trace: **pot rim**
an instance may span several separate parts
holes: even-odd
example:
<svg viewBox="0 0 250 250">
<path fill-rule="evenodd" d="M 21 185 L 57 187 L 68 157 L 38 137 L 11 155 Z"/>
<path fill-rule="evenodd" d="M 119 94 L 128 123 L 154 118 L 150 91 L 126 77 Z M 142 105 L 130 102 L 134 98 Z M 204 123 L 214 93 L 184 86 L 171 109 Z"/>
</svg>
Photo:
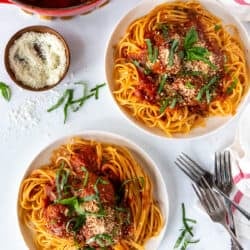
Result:
<svg viewBox="0 0 250 250">
<path fill-rule="evenodd" d="M 32 5 L 21 2 L 23 1 L 15 0 L 10 0 L 13 4 L 29 12 L 38 14 L 43 16 L 58 16 L 56 17 L 65 16 L 72 16 L 80 14 L 85 14 L 89 12 L 90 12 L 96 8 L 100 7 L 109 2 L 109 0 L 94 0 L 94 1 L 87 4 L 85 3 L 81 3 L 83 4 L 68 7 L 60 8 L 45 8 Z"/>
</svg>

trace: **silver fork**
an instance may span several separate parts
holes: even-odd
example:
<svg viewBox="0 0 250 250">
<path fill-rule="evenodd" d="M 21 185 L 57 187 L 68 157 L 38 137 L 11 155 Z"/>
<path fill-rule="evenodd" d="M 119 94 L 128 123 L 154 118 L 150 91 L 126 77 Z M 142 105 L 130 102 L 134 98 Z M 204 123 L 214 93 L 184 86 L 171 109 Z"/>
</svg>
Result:
<svg viewBox="0 0 250 250">
<path fill-rule="evenodd" d="M 239 242 L 236 237 L 230 229 L 227 224 L 226 219 L 227 212 L 223 202 L 220 198 L 212 189 L 205 179 L 205 178 L 201 177 L 200 185 L 196 185 L 192 184 L 194 190 L 203 207 L 206 211 L 207 213 L 213 221 L 219 223 L 224 226 L 224 227 L 228 232 L 230 234 L 231 238 L 238 247 L 241 250 L 243 250 L 243 248 Z"/>
<path fill-rule="evenodd" d="M 220 194 L 232 205 L 246 218 L 250 221 L 250 213 L 248 212 L 240 206 L 233 201 L 219 189 L 214 185 L 213 186 L 213 181 L 214 177 L 211 173 L 200 166 L 197 162 L 192 159 L 187 155 L 185 153 L 181 153 L 177 158 L 175 162 L 175 163 L 178 167 L 182 171 L 195 183 L 199 185 L 202 177 L 204 177 L 209 184 L 211 186 Z"/>
<path fill-rule="evenodd" d="M 194 182 L 199 184 L 200 181 L 203 176 L 212 187 L 213 183 L 213 175 L 208 171 L 203 168 L 196 162 L 192 159 L 186 154 L 182 152 L 177 158 L 175 162 L 176 165 Z"/>
<path fill-rule="evenodd" d="M 231 193 L 233 186 L 233 182 L 231 170 L 231 158 L 230 151 L 226 151 L 222 153 L 215 152 L 215 160 L 214 183 L 225 195 L 229 195 Z M 229 224 L 231 231 L 235 234 L 236 234 L 235 230 L 235 226 L 231 205 L 226 199 L 224 199 L 227 207 Z M 232 249 L 236 249 L 234 245 L 232 241 Z"/>
</svg>

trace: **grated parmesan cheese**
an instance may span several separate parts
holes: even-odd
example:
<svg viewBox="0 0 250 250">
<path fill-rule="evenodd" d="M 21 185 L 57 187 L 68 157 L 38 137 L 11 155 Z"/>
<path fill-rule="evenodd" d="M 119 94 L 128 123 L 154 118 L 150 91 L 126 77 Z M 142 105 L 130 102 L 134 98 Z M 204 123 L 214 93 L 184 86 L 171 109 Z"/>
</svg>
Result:
<svg viewBox="0 0 250 250">
<path fill-rule="evenodd" d="M 10 67 L 15 75 L 15 77 L 25 85 L 29 86 L 36 89 L 41 88 L 52 85 L 58 82 L 62 76 L 66 69 L 66 52 L 63 44 L 55 35 L 47 33 L 29 32 L 25 32 L 22 36 L 18 38 L 10 48 L 9 55 Z"/>
</svg>

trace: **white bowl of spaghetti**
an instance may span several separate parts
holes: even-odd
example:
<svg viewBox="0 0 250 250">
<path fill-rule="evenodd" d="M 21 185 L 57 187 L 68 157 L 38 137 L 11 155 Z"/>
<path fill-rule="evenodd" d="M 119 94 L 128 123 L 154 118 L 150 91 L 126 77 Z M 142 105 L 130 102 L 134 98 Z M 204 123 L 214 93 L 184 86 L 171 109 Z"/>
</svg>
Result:
<svg viewBox="0 0 250 250">
<path fill-rule="evenodd" d="M 126 118 L 138 127 L 154 135 L 171 138 L 195 138 L 210 134 L 225 126 L 238 114 L 245 104 L 249 90 L 249 68 L 250 62 L 248 33 L 239 21 L 227 12 L 224 7 L 215 1 L 183 1 L 157 0 L 155 1 L 144 1 L 122 18 L 114 30 L 107 47 L 106 56 L 106 75 L 110 91 L 115 102 Z"/>
<path fill-rule="evenodd" d="M 24 239 L 29 249 L 77 249 L 82 248 L 91 250 L 96 248 L 113 249 L 157 249 L 164 235 L 168 219 L 169 206 L 167 190 L 163 179 L 157 167 L 148 155 L 140 148 L 130 141 L 120 136 L 106 132 L 94 131 L 87 131 L 80 134 L 60 139 L 54 142 L 47 147 L 33 160 L 24 176 L 20 186 L 18 198 L 18 215 L 20 228 Z"/>
</svg>

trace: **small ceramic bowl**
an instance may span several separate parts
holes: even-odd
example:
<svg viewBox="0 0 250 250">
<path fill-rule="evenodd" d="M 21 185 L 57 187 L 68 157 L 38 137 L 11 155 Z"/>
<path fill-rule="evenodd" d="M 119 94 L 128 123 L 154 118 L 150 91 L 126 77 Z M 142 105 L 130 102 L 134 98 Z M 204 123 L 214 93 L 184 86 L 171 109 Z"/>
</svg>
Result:
<svg viewBox="0 0 250 250">
<path fill-rule="evenodd" d="M 12 36 L 6 46 L 5 51 L 4 59 L 5 63 L 5 67 L 8 73 L 11 78 L 18 86 L 28 90 L 37 91 L 42 91 L 50 89 L 54 87 L 61 82 L 66 75 L 68 71 L 70 63 L 70 51 L 68 46 L 64 38 L 55 30 L 49 27 L 37 25 L 38 26 L 31 26 L 24 28 L 20 30 Z M 37 86 L 31 85 L 37 82 L 36 75 L 39 74 L 38 69 L 33 62 L 31 61 L 35 59 L 30 57 L 35 57 L 39 60 L 40 56 L 40 61 L 44 62 L 44 67 L 51 67 L 52 72 L 48 72 L 48 79 L 43 83 L 37 84 Z M 20 72 L 15 71 L 18 66 L 14 66 L 14 61 L 18 61 L 17 65 L 23 67 L 21 70 L 25 70 L 25 67 L 27 67 L 27 59 L 29 63 L 28 67 L 35 71 L 31 73 L 31 69 L 29 72 L 25 71 L 28 80 L 20 79 Z M 48 44 L 46 44 L 48 50 L 49 51 L 45 53 L 51 53 L 51 58 L 45 58 L 42 49 L 44 49 L 38 46 L 43 46 L 46 42 L 45 35 L 48 39 Z M 53 59 L 55 63 L 59 59 L 59 62 L 63 61 L 63 65 L 58 65 L 54 68 L 54 64 L 49 65 Z M 59 71 L 58 75 L 54 77 L 51 75 L 55 70 Z M 64 52 L 60 55 L 62 58 L 59 57 L 58 51 L 61 51 L 60 48 L 64 48 Z M 33 35 L 37 35 L 36 39 L 27 41 Z M 50 51 L 52 46 L 56 48 L 55 53 Z M 26 49 L 32 46 L 33 48 L 28 50 L 28 53 L 24 53 Z M 21 56 L 18 51 L 20 51 L 18 45 L 22 51 Z M 37 41 L 38 39 L 38 44 L 33 41 Z M 27 39 L 24 39 L 24 34 Z M 26 37 L 28 33 L 29 38 Z M 58 57 L 56 60 L 54 56 Z M 43 33 L 45 36 L 41 36 Z"/>
</svg>

